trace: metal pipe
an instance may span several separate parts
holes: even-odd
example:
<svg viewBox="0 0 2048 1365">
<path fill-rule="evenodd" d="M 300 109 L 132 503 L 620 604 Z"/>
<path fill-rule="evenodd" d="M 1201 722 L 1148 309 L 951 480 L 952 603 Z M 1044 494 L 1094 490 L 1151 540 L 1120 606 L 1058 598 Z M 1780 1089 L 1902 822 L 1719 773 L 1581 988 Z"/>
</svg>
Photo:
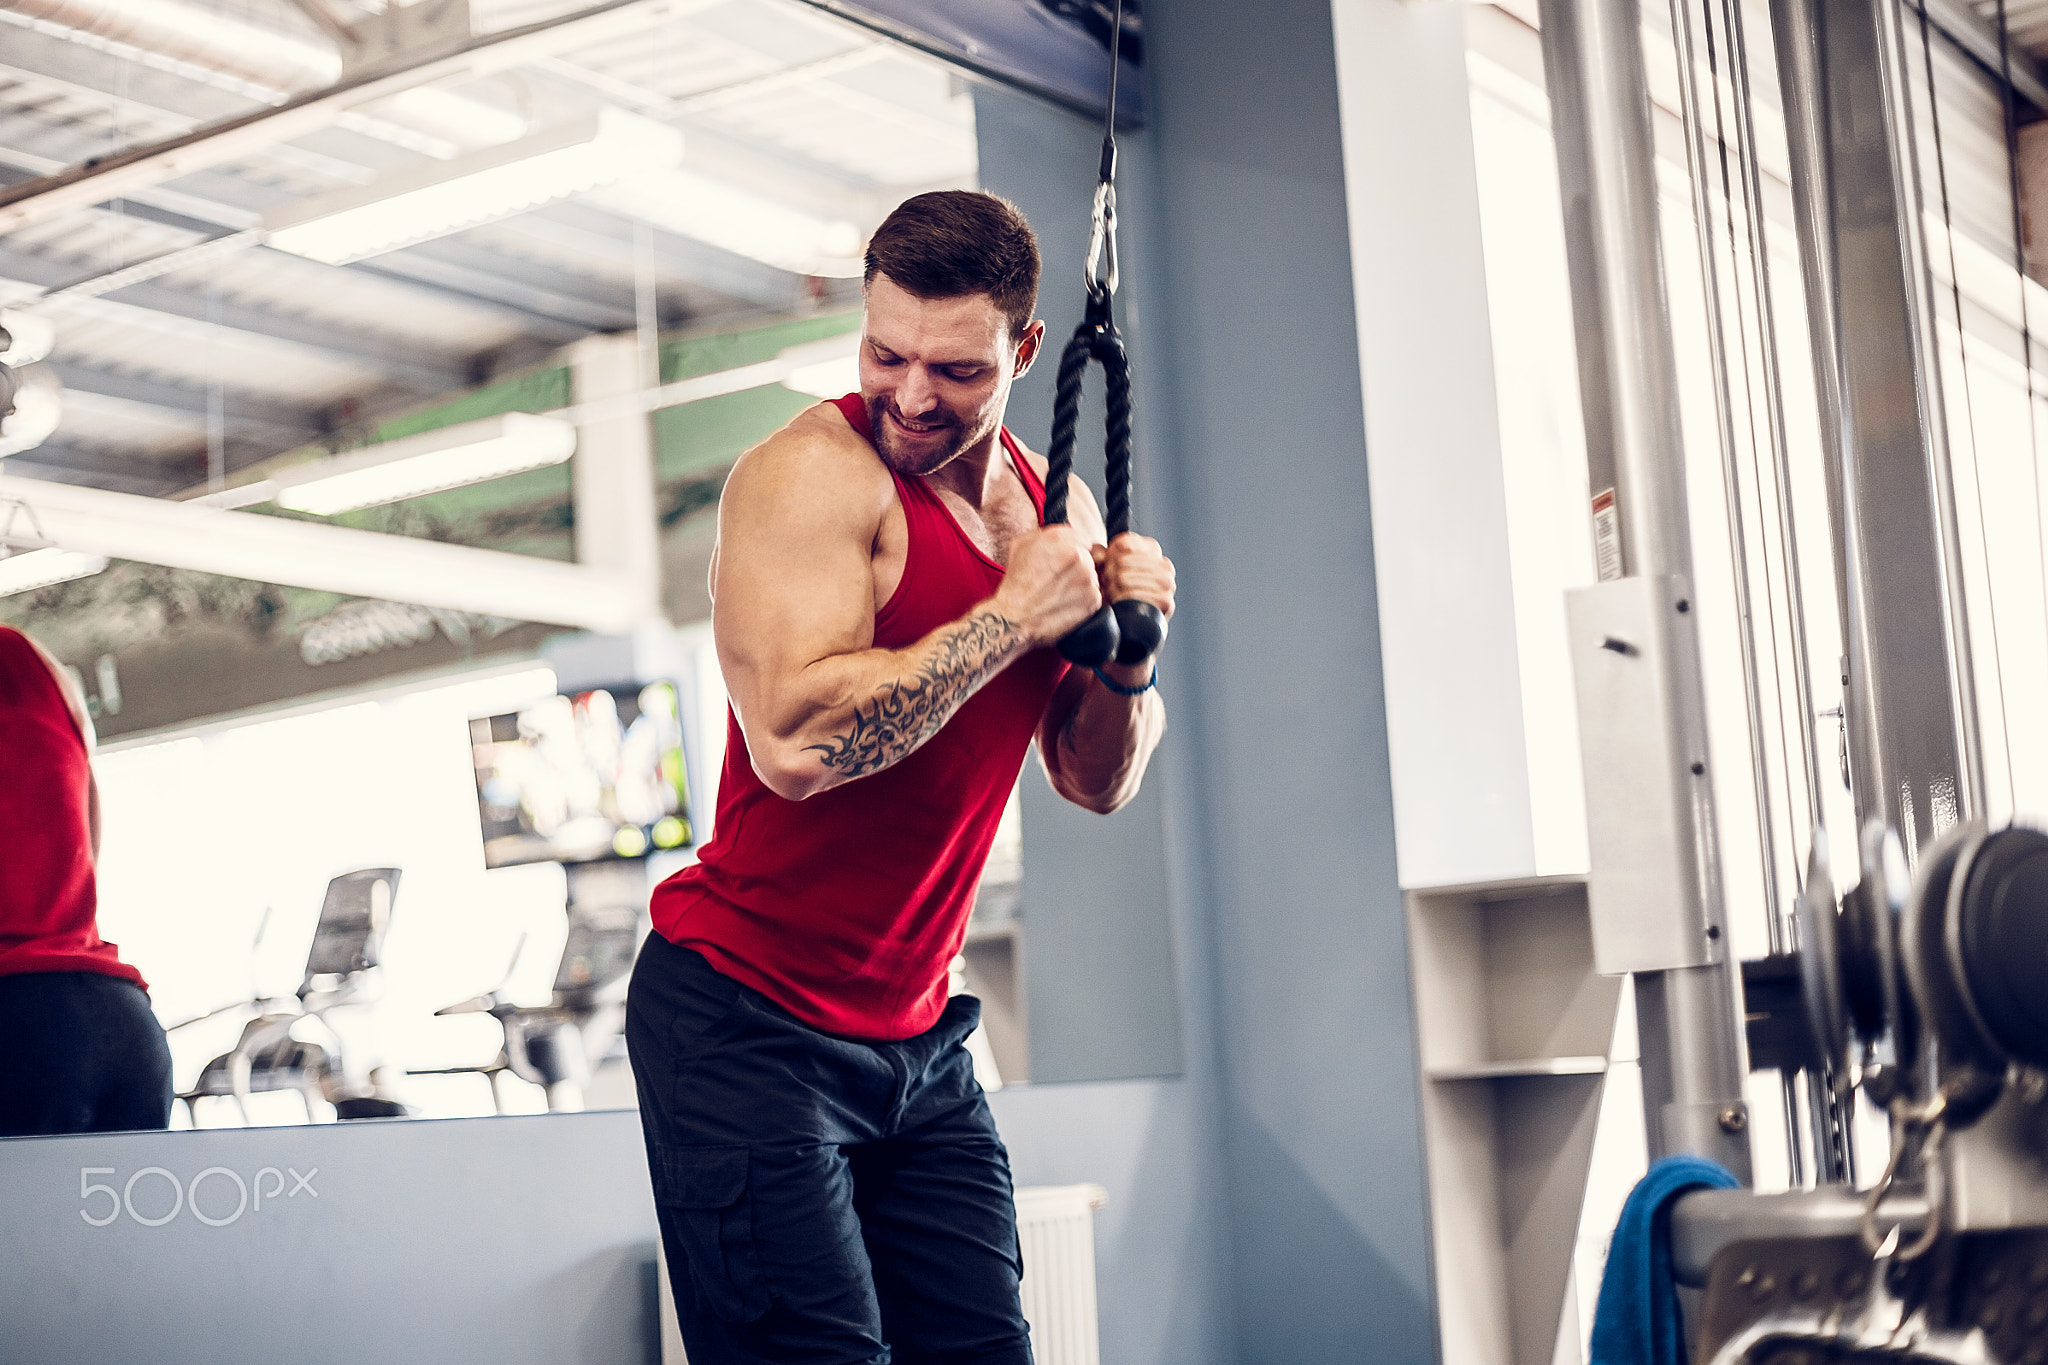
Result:
<svg viewBox="0 0 2048 1365">
<path fill-rule="evenodd" d="M 1596 495 L 1612 488 L 1619 554 L 1609 556 L 1602 577 L 1632 576 L 1680 585 L 1667 627 L 1685 643 L 1680 654 L 1697 660 L 1696 618 L 1690 604 L 1691 552 L 1676 369 L 1661 252 L 1652 126 L 1637 0 L 1542 0 L 1541 29 L 1563 198 L 1589 470 Z M 1722 896 L 1711 781 L 1705 770 L 1704 688 L 1696 666 L 1673 668 L 1661 703 L 1692 772 L 1678 781 L 1685 794 L 1681 831 L 1668 831 L 1686 851 L 1657 910 L 1674 919 L 1673 943 L 1688 942 L 1692 925 L 1706 925 L 1707 942 L 1679 957 L 1626 962 L 1636 978 L 1648 1131 L 1652 1157 L 1687 1151 L 1708 1156 L 1746 1177 L 1749 1169 L 1743 1059 L 1732 972 L 1722 931 Z"/>
<path fill-rule="evenodd" d="M 1660 243 L 1650 111 L 1636 0 L 1546 0 L 1541 7 L 1544 57 L 1563 183 L 1581 389 L 1595 489 L 1612 485 L 1621 510 L 1619 532 L 1624 573 L 1643 576 L 1690 575 L 1691 557 L 1676 378 Z"/>
<path fill-rule="evenodd" d="M 1932 259 L 1925 240 L 1925 207 L 1903 9 L 1898 0 L 1879 0 L 1876 7 L 1883 86 L 1890 100 L 1891 127 L 1901 131 L 1893 140 L 1894 180 L 1900 187 L 1900 245 L 1905 257 L 1908 303 L 1919 359 L 1919 397 L 1927 475 L 1934 502 L 1935 528 L 1944 611 L 1939 619 L 1948 654 L 1953 722 L 1960 762 L 1958 818 L 1967 819 L 1984 815 L 1987 790 L 1973 661 L 1967 625 L 1966 587 L 1935 310 Z M 1936 99 L 1929 72 L 1928 100 Z"/>
<path fill-rule="evenodd" d="M 1821 768 L 1818 756 L 1817 719 L 1793 499 L 1768 241 L 1742 0 L 1723 0 L 1731 46 L 1730 67 L 1735 90 L 1739 159 L 1747 174 L 1746 197 L 1752 266 L 1760 316 L 1760 339 L 1773 463 L 1777 486 L 1777 512 L 1787 594 L 1795 689 L 1801 710 L 1800 736 L 1810 832 L 1824 824 Z"/>
<path fill-rule="evenodd" d="M 1982 806 L 1982 783 L 1942 423 L 1920 223 L 1893 0 L 1772 0 L 1810 334 L 1826 452 L 1832 538 L 1847 654 L 1844 671 L 1846 727 L 1858 823 L 1875 818 L 1900 831 L 1910 856 L 1950 824 Z"/>
</svg>

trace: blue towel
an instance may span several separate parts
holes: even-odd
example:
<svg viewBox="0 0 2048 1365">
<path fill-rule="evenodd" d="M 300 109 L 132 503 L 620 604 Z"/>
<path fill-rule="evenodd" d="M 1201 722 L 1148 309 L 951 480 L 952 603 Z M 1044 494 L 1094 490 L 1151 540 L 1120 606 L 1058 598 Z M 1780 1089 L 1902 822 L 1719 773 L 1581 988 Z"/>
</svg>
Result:
<svg viewBox="0 0 2048 1365">
<path fill-rule="evenodd" d="M 1688 1357 L 1672 1270 L 1669 1231 L 1671 1207 L 1682 1193 L 1699 1188 L 1733 1189 L 1740 1183 L 1719 1164 L 1695 1156 L 1673 1156 L 1656 1162 L 1628 1196 L 1611 1242 L 1600 1291 L 1590 1346 L 1590 1365 L 1685 1365 Z"/>
</svg>

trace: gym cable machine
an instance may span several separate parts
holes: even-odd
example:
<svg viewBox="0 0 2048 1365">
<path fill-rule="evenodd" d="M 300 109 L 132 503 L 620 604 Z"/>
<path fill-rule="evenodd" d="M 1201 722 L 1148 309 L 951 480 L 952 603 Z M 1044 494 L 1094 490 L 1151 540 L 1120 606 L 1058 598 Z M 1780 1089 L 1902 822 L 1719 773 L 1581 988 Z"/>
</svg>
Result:
<svg viewBox="0 0 2048 1365">
<path fill-rule="evenodd" d="M 1595 963 L 1635 981 L 1650 1156 L 1704 1155 L 1750 1183 L 1748 1070 L 1776 1070 L 1784 1079 L 1792 1190 L 1696 1191 L 1672 1206 L 1671 1246 L 1694 1362 L 2040 1365 L 2048 1359 L 2048 833 L 1989 825 L 1940 358 L 1928 212 L 1953 231 L 1927 12 L 1905 0 L 1769 0 L 1825 465 L 1843 658 L 1842 762 L 1853 795 L 1856 829 L 1829 837 L 1822 801 L 1822 744 L 1803 620 L 1747 37 L 1738 0 L 1669 0 L 1703 281 L 1765 867 L 1777 867 L 1736 453 L 1736 364 L 1760 471 L 1774 472 L 1777 548 L 1789 668 L 1803 723 L 1780 739 L 1786 799 L 1805 807 L 1804 878 L 1788 905 L 1767 904 L 1770 957 L 1738 965 L 1728 940 L 1708 749 L 1675 356 L 1659 232 L 1655 159 L 1639 0 L 1541 0 L 1541 29 L 1560 175 L 1600 580 L 1568 600 L 1585 769 Z M 1852 1138 L 1858 1096 L 1890 1121 L 1889 1160 L 1859 1182 Z M 1998 44 L 2009 163 L 2015 146 L 2010 37 L 2000 0 Z M 1934 134 L 1930 167 L 1913 140 L 1919 69 Z M 2023 302 L 2029 431 L 2035 394 Z M 1737 278 L 1722 282 L 1720 240 Z"/>
</svg>

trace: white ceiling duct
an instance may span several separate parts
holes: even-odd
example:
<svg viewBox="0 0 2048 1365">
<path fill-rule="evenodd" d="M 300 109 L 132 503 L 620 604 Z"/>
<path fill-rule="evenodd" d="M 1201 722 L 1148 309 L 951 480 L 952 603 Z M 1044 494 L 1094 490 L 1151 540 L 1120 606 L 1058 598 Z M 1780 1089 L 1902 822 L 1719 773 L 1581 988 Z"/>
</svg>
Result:
<svg viewBox="0 0 2048 1365">
<path fill-rule="evenodd" d="M 32 509 L 35 540 L 86 557 L 131 560 L 256 581 L 583 628 L 609 634 L 628 632 L 642 619 L 633 586 L 623 573 L 517 554 L 31 479 L 8 476 L 0 466 L 0 501 Z"/>
<path fill-rule="evenodd" d="M 310 30 L 295 32 L 255 23 L 244 17 L 182 0 L 0 0 L 0 7 L 29 17 L 263 84 L 292 91 L 329 86 L 342 74 L 342 60 L 337 50 Z M 280 20 L 289 12 L 279 6 Z"/>
<path fill-rule="evenodd" d="M 61 420 L 64 391 L 61 383 L 48 366 L 30 365 L 16 374 L 18 387 L 13 399 L 13 409 L 0 419 L 0 458 L 37 448 L 54 434 Z"/>
<path fill-rule="evenodd" d="M 19 309 L 0 310 L 0 331 L 7 333 L 7 344 L 0 348 L 0 363 L 19 369 L 46 358 L 55 347 L 55 324 L 46 317 Z"/>
</svg>

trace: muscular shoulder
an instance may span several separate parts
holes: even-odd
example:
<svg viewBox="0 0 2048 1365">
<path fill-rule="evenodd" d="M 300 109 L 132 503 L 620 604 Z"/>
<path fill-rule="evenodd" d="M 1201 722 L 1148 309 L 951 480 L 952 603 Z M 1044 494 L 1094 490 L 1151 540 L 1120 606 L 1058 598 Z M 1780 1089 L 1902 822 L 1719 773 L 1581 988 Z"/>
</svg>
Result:
<svg viewBox="0 0 2048 1365">
<path fill-rule="evenodd" d="M 741 456 L 727 482 L 721 502 L 721 528 L 728 535 L 735 527 L 771 522 L 809 533 L 824 531 L 873 532 L 895 497 L 892 478 L 869 444 L 850 427 L 841 413 L 830 403 L 819 403 L 798 414 L 789 423 Z"/>
</svg>

